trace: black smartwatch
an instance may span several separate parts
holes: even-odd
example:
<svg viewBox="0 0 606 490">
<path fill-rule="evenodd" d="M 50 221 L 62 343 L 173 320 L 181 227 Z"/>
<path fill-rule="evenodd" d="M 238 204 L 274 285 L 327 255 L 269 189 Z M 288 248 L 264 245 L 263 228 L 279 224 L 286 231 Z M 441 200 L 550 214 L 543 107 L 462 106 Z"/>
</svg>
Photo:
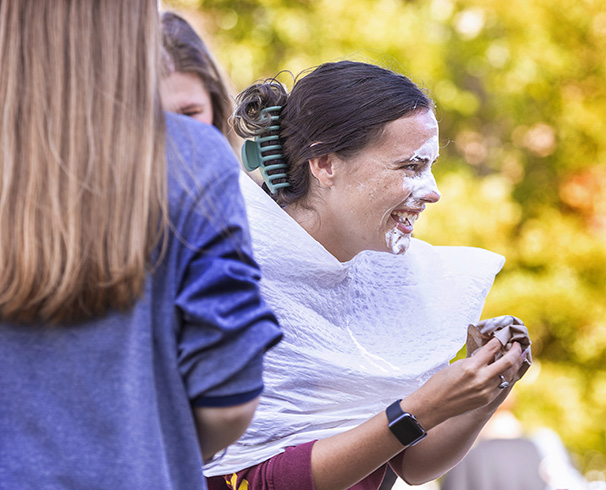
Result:
<svg viewBox="0 0 606 490">
<path fill-rule="evenodd" d="M 403 446 L 409 447 L 414 445 L 426 437 L 427 433 L 412 414 L 403 411 L 400 406 L 401 398 L 387 407 L 386 414 L 389 422 L 388 426 L 391 431 Z"/>
</svg>

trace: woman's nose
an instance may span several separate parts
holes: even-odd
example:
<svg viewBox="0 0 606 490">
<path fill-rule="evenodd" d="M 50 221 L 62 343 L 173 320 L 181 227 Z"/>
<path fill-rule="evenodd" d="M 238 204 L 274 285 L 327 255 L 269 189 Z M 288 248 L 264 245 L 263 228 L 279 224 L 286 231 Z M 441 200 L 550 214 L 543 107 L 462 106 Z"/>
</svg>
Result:
<svg viewBox="0 0 606 490">
<path fill-rule="evenodd" d="M 439 201 L 441 197 L 441 194 L 438 189 L 436 185 L 433 189 L 425 193 L 425 194 L 422 198 L 423 201 L 430 203 L 435 203 Z"/>
<path fill-rule="evenodd" d="M 427 180 L 421 190 L 420 197 L 422 201 L 429 203 L 433 203 L 438 202 L 441 197 L 441 193 L 438 189 L 435 178 L 432 173 Z"/>
</svg>

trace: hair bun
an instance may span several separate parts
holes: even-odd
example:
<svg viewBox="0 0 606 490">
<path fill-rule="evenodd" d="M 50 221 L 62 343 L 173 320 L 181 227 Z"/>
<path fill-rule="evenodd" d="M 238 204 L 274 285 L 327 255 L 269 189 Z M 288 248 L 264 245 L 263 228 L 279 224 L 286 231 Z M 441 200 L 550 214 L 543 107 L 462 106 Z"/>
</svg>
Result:
<svg viewBox="0 0 606 490">
<path fill-rule="evenodd" d="M 267 116 L 264 110 L 277 106 L 284 106 L 288 98 L 288 94 L 284 86 L 274 78 L 272 78 L 260 83 L 253 84 L 236 97 L 237 107 L 232 119 L 234 129 L 238 135 L 244 138 L 249 138 L 258 135 L 266 130 L 272 123 L 271 118 Z"/>
</svg>

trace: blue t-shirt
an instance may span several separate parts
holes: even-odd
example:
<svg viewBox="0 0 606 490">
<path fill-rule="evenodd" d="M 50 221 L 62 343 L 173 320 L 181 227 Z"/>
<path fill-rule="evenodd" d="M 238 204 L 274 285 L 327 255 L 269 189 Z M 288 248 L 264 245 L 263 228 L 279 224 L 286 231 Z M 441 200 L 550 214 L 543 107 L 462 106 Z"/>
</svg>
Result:
<svg viewBox="0 0 606 490">
<path fill-rule="evenodd" d="M 0 489 L 197 489 L 205 489 L 200 450 L 191 406 L 225 406 L 243 403 L 256 397 L 262 390 L 262 359 L 264 352 L 282 337 L 275 318 L 261 298 L 258 289 L 259 269 L 251 257 L 250 239 L 238 181 L 239 166 L 226 141 L 215 129 L 188 118 L 167 114 L 167 160 L 171 227 L 162 261 L 148 278 L 142 298 L 127 313 L 111 312 L 105 317 L 74 326 L 16 326 L 0 322 Z"/>
</svg>

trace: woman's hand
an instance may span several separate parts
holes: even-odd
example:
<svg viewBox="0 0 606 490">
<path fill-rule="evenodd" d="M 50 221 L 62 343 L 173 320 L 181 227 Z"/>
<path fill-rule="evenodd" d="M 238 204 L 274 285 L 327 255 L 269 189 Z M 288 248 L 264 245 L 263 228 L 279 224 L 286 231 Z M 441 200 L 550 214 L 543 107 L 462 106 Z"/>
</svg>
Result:
<svg viewBox="0 0 606 490">
<path fill-rule="evenodd" d="M 415 399 L 415 403 L 427 408 L 414 414 L 425 428 L 430 428 L 448 419 L 462 414 L 471 410 L 482 409 L 489 413 L 493 413 L 510 391 L 514 383 L 514 379 L 524 359 L 520 346 L 517 342 L 499 359 L 495 361 L 495 355 L 503 348 L 499 340 L 495 338 L 490 341 L 469 358 L 456 361 L 433 376 L 418 390 L 407 398 L 407 405 Z M 502 382 L 501 375 L 510 385 L 501 390 L 498 385 Z"/>
<path fill-rule="evenodd" d="M 515 382 L 516 375 L 525 357 L 520 346 L 517 342 L 502 357 L 495 361 L 495 355 L 501 351 L 502 345 L 496 337 L 478 350 L 472 357 L 457 361 L 437 373 L 424 385 L 401 402 L 403 409 L 414 414 L 421 424 L 428 432 L 428 437 L 415 446 L 408 449 L 392 460 L 392 465 L 398 474 L 410 484 L 419 484 L 435 479 L 452 467 L 464 456 L 472 445 L 481 429 L 511 390 Z M 505 389 L 498 388 L 502 382 L 501 375 L 510 384 Z"/>
<path fill-rule="evenodd" d="M 508 396 L 516 382 L 521 378 L 517 369 L 510 370 L 502 376 L 509 385 L 505 388 L 501 389 L 495 398 L 488 404 L 476 409 L 476 413 L 485 413 L 491 416 L 498 408 Z M 528 355 L 529 347 L 525 350 L 521 352 L 520 358 L 520 362 L 523 363 Z M 514 342 L 514 346 L 519 346 L 518 342 Z"/>
<path fill-rule="evenodd" d="M 473 357 L 455 362 L 432 376 L 426 384 L 401 401 L 402 409 L 413 414 L 428 432 L 428 437 L 415 446 L 405 449 L 389 429 L 386 414 L 382 412 L 366 422 L 345 432 L 317 441 L 312 448 L 311 459 L 312 477 L 316 490 L 348 489 L 390 459 L 397 472 L 411 482 L 424 482 L 438 477 L 455 464 L 467 451 L 490 416 L 493 404 L 497 408 L 510 388 L 499 389 L 500 380 L 499 375 L 503 375 L 510 383 L 522 363 L 521 348 L 517 343 L 496 362 L 494 357 L 502 348 L 500 341 L 494 338 L 478 351 Z M 472 411 L 480 409 L 486 412 L 478 416 Z"/>
</svg>

